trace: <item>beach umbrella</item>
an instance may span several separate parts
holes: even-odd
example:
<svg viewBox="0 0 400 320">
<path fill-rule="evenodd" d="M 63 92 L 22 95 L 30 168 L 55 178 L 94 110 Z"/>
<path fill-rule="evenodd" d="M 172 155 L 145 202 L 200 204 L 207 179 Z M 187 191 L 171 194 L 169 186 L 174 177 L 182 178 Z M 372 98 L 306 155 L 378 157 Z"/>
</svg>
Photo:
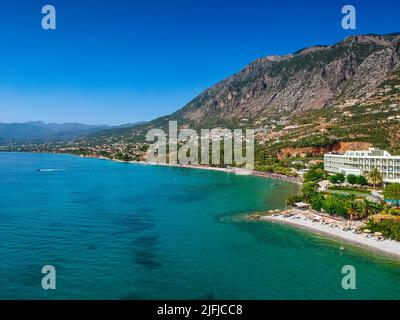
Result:
<svg viewBox="0 0 400 320">
<path fill-rule="evenodd" d="M 371 233 L 371 230 L 367 229 L 365 229 L 364 228 L 363 233 Z"/>
<path fill-rule="evenodd" d="M 374 235 L 378 237 L 382 236 L 384 234 L 380 232 L 375 232 Z"/>
</svg>

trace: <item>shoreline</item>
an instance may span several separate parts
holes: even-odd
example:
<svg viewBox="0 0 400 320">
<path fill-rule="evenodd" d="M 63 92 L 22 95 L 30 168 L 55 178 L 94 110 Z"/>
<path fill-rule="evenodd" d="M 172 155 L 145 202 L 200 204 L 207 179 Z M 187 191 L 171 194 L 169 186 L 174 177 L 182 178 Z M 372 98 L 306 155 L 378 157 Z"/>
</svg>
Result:
<svg viewBox="0 0 400 320">
<path fill-rule="evenodd" d="M 239 175 L 246 175 L 272 179 L 288 182 L 294 183 L 299 185 L 303 185 L 303 182 L 299 179 L 294 178 L 296 177 L 289 177 L 284 175 L 257 171 L 254 170 L 244 174 L 236 171 L 236 170 L 241 168 L 230 168 L 232 169 L 214 167 L 203 165 L 185 165 L 175 164 L 177 165 L 166 164 L 152 163 L 144 162 L 130 161 L 126 163 L 139 164 L 151 165 L 160 166 L 166 166 L 180 168 L 207 170 L 224 172 Z M 113 160 L 113 161 L 124 162 L 124 161 Z"/>
<path fill-rule="evenodd" d="M 384 239 L 383 241 L 379 241 L 372 235 L 368 238 L 366 234 L 360 234 L 350 230 L 345 231 L 338 227 L 332 227 L 329 225 L 307 219 L 298 212 L 296 212 L 295 217 L 286 217 L 282 214 L 261 216 L 259 220 L 264 222 L 285 224 L 296 228 L 305 230 L 315 234 L 321 234 L 329 238 L 337 240 L 341 242 L 348 243 L 369 251 L 372 252 L 390 257 L 400 261 L 400 242 L 394 240 Z"/>
<path fill-rule="evenodd" d="M 257 171 L 254 170 L 250 171 L 246 171 L 240 168 L 223 168 L 215 167 L 204 165 L 194 165 L 172 164 L 166 164 L 154 163 L 143 161 L 124 161 L 115 159 L 103 158 L 91 156 L 79 156 L 79 157 L 99 159 L 102 160 L 108 160 L 121 163 L 136 164 L 171 167 L 178 168 L 183 168 L 205 170 L 216 171 L 229 173 L 239 175 L 246 175 L 272 179 L 293 183 L 302 186 L 303 184 L 302 179 L 297 177 L 291 177 L 280 174 Z"/>
</svg>

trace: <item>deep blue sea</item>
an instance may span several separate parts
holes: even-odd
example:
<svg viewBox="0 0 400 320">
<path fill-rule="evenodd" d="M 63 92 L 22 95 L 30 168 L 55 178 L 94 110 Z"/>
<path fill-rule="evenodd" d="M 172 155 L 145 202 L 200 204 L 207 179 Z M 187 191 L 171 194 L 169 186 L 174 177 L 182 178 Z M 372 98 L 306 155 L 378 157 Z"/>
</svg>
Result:
<svg viewBox="0 0 400 320">
<path fill-rule="evenodd" d="M 236 219 L 239 215 L 259 210 L 284 208 L 286 196 L 297 193 L 297 186 L 289 183 L 250 176 L 237 176 L 221 172 L 130 164 L 60 155 L 17 153 L 0 153 L 0 299 L 367 299 L 400 299 L 400 263 L 343 243 L 288 226 L 264 222 L 248 223 Z M 343 265 L 353 265 L 356 269 L 357 290 L 345 291 L 341 286 Z M 56 269 L 56 290 L 44 290 L 41 285 L 43 265 L 53 265 Z"/>
</svg>

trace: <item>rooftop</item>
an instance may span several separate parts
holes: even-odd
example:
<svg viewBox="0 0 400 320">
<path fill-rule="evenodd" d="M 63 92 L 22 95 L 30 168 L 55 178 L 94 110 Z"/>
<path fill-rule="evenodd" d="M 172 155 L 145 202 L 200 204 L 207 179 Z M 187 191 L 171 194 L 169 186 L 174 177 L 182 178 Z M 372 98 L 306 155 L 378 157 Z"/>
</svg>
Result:
<svg viewBox="0 0 400 320">
<path fill-rule="evenodd" d="M 369 157 L 391 157 L 392 155 L 388 152 L 384 150 L 381 150 L 377 148 L 370 148 L 367 150 L 351 150 L 347 151 L 344 153 L 329 153 L 332 154 L 336 154 L 350 156 Z"/>
</svg>

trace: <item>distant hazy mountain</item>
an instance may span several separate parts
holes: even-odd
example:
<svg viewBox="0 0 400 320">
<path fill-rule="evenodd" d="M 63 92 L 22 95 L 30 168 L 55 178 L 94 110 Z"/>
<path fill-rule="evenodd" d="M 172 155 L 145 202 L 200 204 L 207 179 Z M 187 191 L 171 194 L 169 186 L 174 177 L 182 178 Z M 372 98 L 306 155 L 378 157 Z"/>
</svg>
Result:
<svg viewBox="0 0 400 320">
<path fill-rule="evenodd" d="M 19 123 L 0 123 L 0 144 L 17 143 L 33 143 L 56 142 L 77 138 L 89 135 L 101 130 L 112 128 L 111 126 L 103 125 L 91 125 L 76 123 L 65 123 L 61 124 L 51 123 L 47 124 L 41 121 L 31 121 L 33 122 Z"/>
</svg>

